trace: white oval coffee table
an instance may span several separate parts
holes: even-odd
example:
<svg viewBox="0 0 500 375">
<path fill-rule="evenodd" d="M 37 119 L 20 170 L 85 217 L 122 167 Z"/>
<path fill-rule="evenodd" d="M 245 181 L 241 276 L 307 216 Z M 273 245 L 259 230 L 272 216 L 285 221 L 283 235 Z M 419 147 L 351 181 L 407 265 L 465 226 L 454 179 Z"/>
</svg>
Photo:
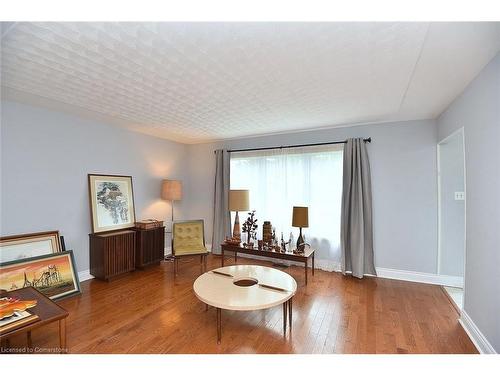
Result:
<svg viewBox="0 0 500 375">
<path fill-rule="evenodd" d="M 244 311 L 256 310 L 269 308 L 283 304 L 283 329 L 286 336 L 287 320 L 288 315 L 290 331 L 292 327 L 292 299 L 297 289 L 297 284 L 294 278 L 284 272 L 272 268 L 254 265 L 234 265 L 216 269 L 203 274 L 196 279 L 193 286 L 196 297 L 207 305 L 217 308 L 217 340 L 220 344 L 221 336 L 221 309 Z"/>
</svg>

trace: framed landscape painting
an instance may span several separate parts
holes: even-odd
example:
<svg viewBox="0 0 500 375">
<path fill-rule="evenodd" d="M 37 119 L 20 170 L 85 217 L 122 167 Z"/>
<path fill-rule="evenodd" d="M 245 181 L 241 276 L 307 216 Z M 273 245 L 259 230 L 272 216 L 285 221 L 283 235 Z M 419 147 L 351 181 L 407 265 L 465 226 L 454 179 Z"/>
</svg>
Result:
<svg viewBox="0 0 500 375">
<path fill-rule="evenodd" d="M 0 263 L 4 263 L 17 260 L 55 253 L 60 252 L 61 250 L 61 242 L 59 234 L 59 231 L 49 231 L 47 232 L 41 232 L 9 236 L 0 238 Z"/>
<path fill-rule="evenodd" d="M 62 252 L 8 262 L 0 264 L 0 288 L 9 291 L 31 286 L 35 288 L 48 297 L 52 299 L 58 299 L 80 293 L 80 286 L 77 273 L 74 265 L 73 252 L 70 250 Z"/>
<path fill-rule="evenodd" d="M 93 174 L 89 174 L 88 177 L 92 224 L 92 228 L 94 233 L 134 227 L 135 225 L 135 212 L 133 195 L 132 176 L 103 175 Z"/>
</svg>

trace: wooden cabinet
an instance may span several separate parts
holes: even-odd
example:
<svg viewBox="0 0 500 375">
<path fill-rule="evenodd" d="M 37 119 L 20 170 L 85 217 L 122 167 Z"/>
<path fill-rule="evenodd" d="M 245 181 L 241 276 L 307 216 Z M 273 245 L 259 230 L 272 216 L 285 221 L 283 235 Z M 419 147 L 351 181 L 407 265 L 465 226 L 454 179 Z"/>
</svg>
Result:
<svg viewBox="0 0 500 375">
<path fill-rule="evenodd" d="M 136 252 L 135 265 L 139 268 L 152 264 L 159 264 L 164 258 L 165 230 L 164 226 L 156 228 L 148 229 L 142 229 L 136 228 Z"/>
<path fill-rule="evenodd" d="M 122 231 L 90 234 L 90 273 L 95 277 L 102 280 L 108 280 L 113 277 L 133 270 L 135 269 L 136 251 L 136 230 L 124 230 Z"/>
</svg>

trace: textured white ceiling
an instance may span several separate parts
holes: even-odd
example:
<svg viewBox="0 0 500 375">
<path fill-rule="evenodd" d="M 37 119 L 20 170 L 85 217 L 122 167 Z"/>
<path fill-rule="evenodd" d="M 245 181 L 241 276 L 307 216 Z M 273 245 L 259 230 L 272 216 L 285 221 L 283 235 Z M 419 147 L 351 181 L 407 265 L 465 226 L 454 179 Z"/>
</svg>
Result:
<svg viewBox="0 0 500 375">
<path fill-rule="evenodd" d="M 187 143 L 359 123 L 432 118 L 440 114 L 500 49 L 500 23 L 105 23 L 20 23 L 3 28 L 1 80 L 3 96 L 111 122 L 141 132 Z"/>
</svg>

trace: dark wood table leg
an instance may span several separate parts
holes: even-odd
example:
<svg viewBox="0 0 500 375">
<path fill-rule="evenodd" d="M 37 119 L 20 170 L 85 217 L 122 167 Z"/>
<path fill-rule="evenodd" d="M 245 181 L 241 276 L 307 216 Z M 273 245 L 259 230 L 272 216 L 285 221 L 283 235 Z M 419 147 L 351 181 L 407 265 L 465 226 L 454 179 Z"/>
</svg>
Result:
<svg viewBox="0 0 500 375">
<path fill-rule="evenodd" d="M 224 249 L 225 248 L 221 247 L 221 267 L 224 267 Z"/>
<path fill-rule="evenodd" d="M 27 334 L 27 344 L 28 348 L 32 348 L 33 347 L 32 338 L 32 331 L 28 331 Z"/>
<path fill-rule="evenodd" d="M 236 264 L 237 261 L 237 251 L 234 252 L 234 258 Z"/>
<path fill-rule="evenodd" d="M 312 259 L 312 274 L 314 277 L 315 262 L 315 257 L 313 252 Z"/>
<path fill-rule="evenodd" d="M 60 320 L 59 321 L 59 338 L 60 342 L 61 354 L 63 354 L 67 353 L 66 334 L 66 319 L 62 319 Z"/>
<path fill-rule="evenodd" d="M 292 301 L 293 297 L 292 297 L 288 300 L 288 304 L 289 322 L 289 327 L 291 333 L 292 327 Z"/>
<path fill-rule="evenodd" d="M 284 336 L 286 336 L 287 318 L 287 306 L 288 302 L 287 301 L 283 303 L 283 330 Z"/>
<path fill-rule="evenodd" d="M 221 340 L 221 309 L 219 308 L 216 309 L 217 319 L 217 343 L 220 344 Z"/>
<path fill-rule="evenodd" d="M 308 266 L 307 257 L 305 260 L 305 283 L 307 286 L 308 278 Z"/>
</svg>

